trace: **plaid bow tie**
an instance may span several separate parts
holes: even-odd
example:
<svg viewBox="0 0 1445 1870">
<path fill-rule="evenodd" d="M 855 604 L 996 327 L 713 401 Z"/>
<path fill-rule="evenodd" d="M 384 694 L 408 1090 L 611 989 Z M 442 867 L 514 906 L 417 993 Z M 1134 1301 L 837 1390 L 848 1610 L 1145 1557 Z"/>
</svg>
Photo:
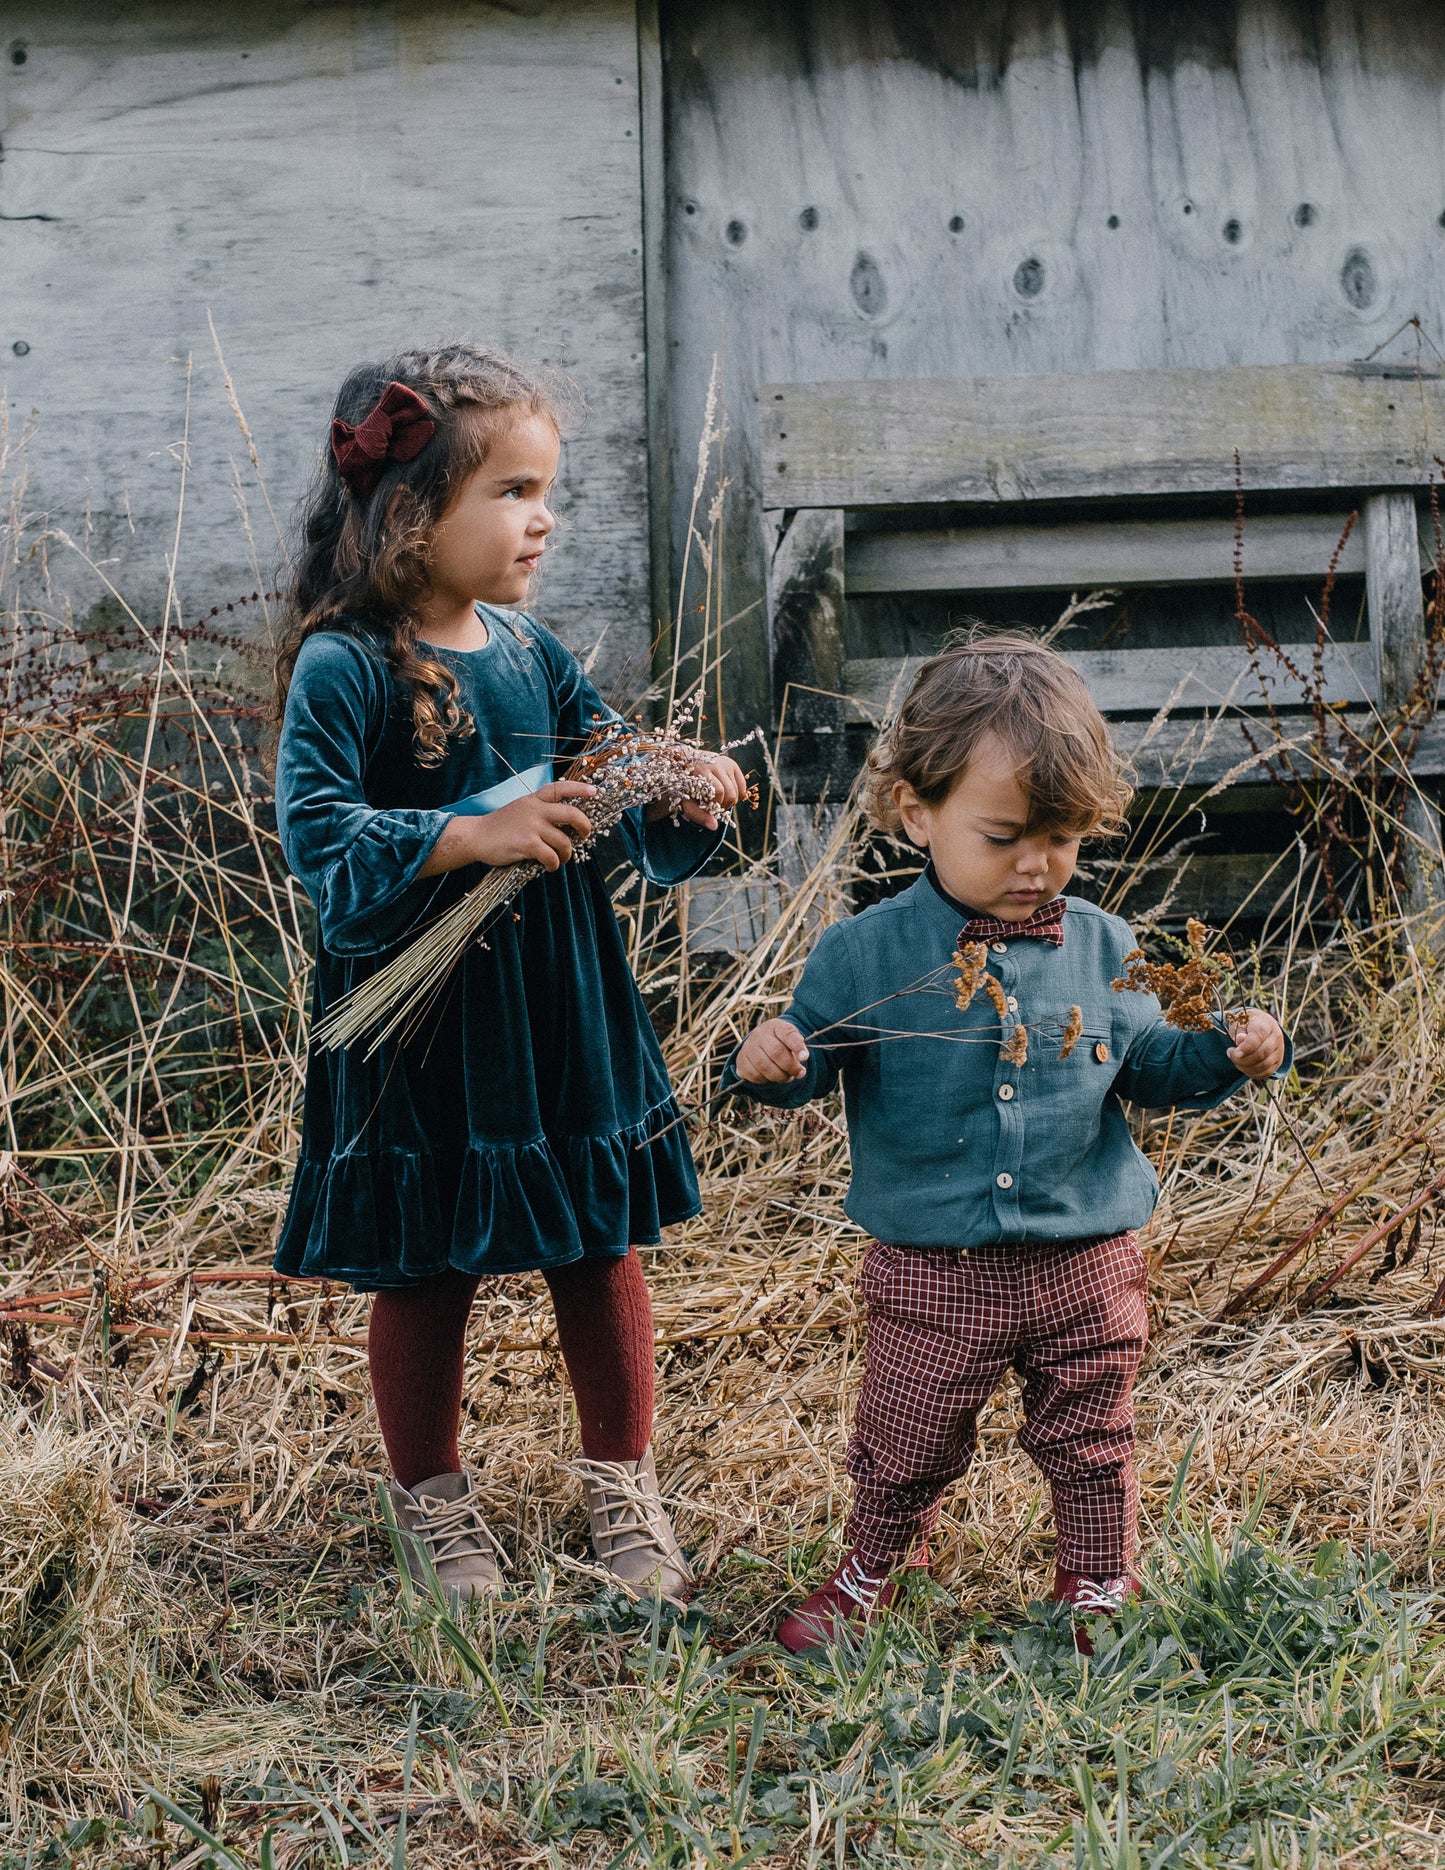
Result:
<svg viewBox="0 0 1445 1870">
<path fill-rule="evenodd" d="M 1033 939 L 1047 941 L 1056 946 L 1062 946 L 1064 941 L 1064 919 L 1067 905 L 1065 896 L 1059 895 L 1039 908 L 1023 921 L 1008 922 L 989 917 L 974 917 L 965 924 L 958 938 L 959 946 L 976 941 L 989 942 L 1006 939 Z"/>
</svg>

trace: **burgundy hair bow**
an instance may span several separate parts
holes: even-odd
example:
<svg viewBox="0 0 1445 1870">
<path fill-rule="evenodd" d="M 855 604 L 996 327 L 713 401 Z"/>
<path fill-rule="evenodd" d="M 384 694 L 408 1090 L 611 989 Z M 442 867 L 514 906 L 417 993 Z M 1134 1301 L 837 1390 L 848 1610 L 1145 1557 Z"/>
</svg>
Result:
<svg viewBox="0 0 1445 1870">
<path fill-rule="evenodd" d="M 436 422 L 423 399 L 402 382 L 390 381 L 377 404 L 361 423 L 354 426 L 337 417 L 332 421 L 331 448 L 339 474 L 351 489 L 358 494 L 370 494 L 388 462 L 408 462 L 416 458 L 435 433 Z"/>
</svg>

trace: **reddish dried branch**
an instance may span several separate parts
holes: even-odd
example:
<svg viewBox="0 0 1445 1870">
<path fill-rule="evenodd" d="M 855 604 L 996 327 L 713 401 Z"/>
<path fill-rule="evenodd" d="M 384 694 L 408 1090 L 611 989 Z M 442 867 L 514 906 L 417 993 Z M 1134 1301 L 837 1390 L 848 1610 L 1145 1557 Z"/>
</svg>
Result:
<svg viewBox="0 0 1445 1870">
<path fill-rule="evenodd" d="M 1247 1286 L 1228 1300 L 1218 1316 L 1223 1319 L 1236 1315 L 1290 1264 L 1343 1212 L 1427 1134 L 1423 1129 L 1417 1129 L 1401 1143 L 1362 1180 L 1333 1202 L 1300 1234 Z"/>
<path fill-rule="evenodd" d="M 1442 1171 L 1402 1209 L 1369 1231 L 1333 1272 L 1310 1287 L 1294 1309 L 1297 1316 L 1312 1307 L 1346 1275 L 1372 1248 L 1397 1230 L 1402 1223 L 1437 1197 L 1445 1188 L 1445 1171 Z"/>
</svg>

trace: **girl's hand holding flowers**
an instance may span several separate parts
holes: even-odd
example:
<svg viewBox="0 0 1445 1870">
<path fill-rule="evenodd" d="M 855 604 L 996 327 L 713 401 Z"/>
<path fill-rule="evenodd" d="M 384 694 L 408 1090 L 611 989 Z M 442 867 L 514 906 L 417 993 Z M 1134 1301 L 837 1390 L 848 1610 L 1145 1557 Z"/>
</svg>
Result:
<svg viewBox="0 0 1445 1870">
<path fill-rule="evenodd" d="M 651 735 L 600 712 L 592 716 L 592 732 L 563 777 L 486 815 L 464 812 L 448 821 L 418 875 L 429 877 L 473 865 L 485 865 L 487 873 L 388 964 L 351 991 L 312 1032 L 322 1049 L 348 1045 L 365 1032 L 377 1032 L 373 1045 L 419 1016 L 434 997 L 437 985 L 497 912 L 537 876 L 591 856 L 595 845 L 632 813 L 650 820 L 684 818 L 716 834 L 722 813 L 744 800 L 756 803 L 756 794 L 734 761 L 684 740 L 671 726 Z"/>
<path fill-rule="evenodd" d="M 692 762 L 687 770 L 696 775 L 708 778 L 713 782 L 717 809 L 688 801 L 681 806 L 681 816 L 709 830 L 717 829 L 718 813 L 732 809 L 749 796 L 749 786 L 743 771 L 735 761 L 722 754 L 704 756 Z M 670 814 L 667 804 L 657 803 L 647 808 L 646 817 L 652 821 Z"/>
<path fill-rule="evenodd" d="M 595 785 L 560 779 L 483 816 L 456 816 L 446 825 L 420 875 L 424 878 L 475 863 L 499 866 L 533 861 L 548 871 L 555 871 L 572 857 L 574 845 L 589 837 L 592 827 L 580 804 L 596 795 Z"/>
<path fill-rule="evenodd" d="M 1233 1043 L 1227 1055 L 1242 1075 L 1252 1080 L 1267 1080 L 1277 1071 L 1285 1056 L 1285 1036 L 1278 1022 L 1269 1014 L 1259 1009 L 1251 1009 L 1231 1021 Z"/>
</svg>

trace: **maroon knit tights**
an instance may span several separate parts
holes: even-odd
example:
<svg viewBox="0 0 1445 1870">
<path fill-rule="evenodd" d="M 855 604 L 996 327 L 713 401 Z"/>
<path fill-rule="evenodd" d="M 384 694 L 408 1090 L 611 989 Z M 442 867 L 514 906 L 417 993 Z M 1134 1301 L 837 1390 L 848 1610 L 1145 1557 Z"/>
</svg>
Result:
<svg viewBox="0 0 1445 1870">
<path fill-rule="evenodd" d="M 394 1476 L 405 1487 L 461 1467 L 458 1443 L 467 1317 L 479 1280 L 454 1270 L 413 1287 L 375 1293 L 367 1338 L 371 1381 L 384 1441 Z M 651 1437 L 654 1395 L 654 1337 L 650 1297 L 637 1253 L 630 1250 L 625 1257 L 586 1259 L 546 1272 L 561 1348 L 576 1401 L 584 1455 L 599 1461 L 635 1460 L 645 1452 Z"/>
</svg>

